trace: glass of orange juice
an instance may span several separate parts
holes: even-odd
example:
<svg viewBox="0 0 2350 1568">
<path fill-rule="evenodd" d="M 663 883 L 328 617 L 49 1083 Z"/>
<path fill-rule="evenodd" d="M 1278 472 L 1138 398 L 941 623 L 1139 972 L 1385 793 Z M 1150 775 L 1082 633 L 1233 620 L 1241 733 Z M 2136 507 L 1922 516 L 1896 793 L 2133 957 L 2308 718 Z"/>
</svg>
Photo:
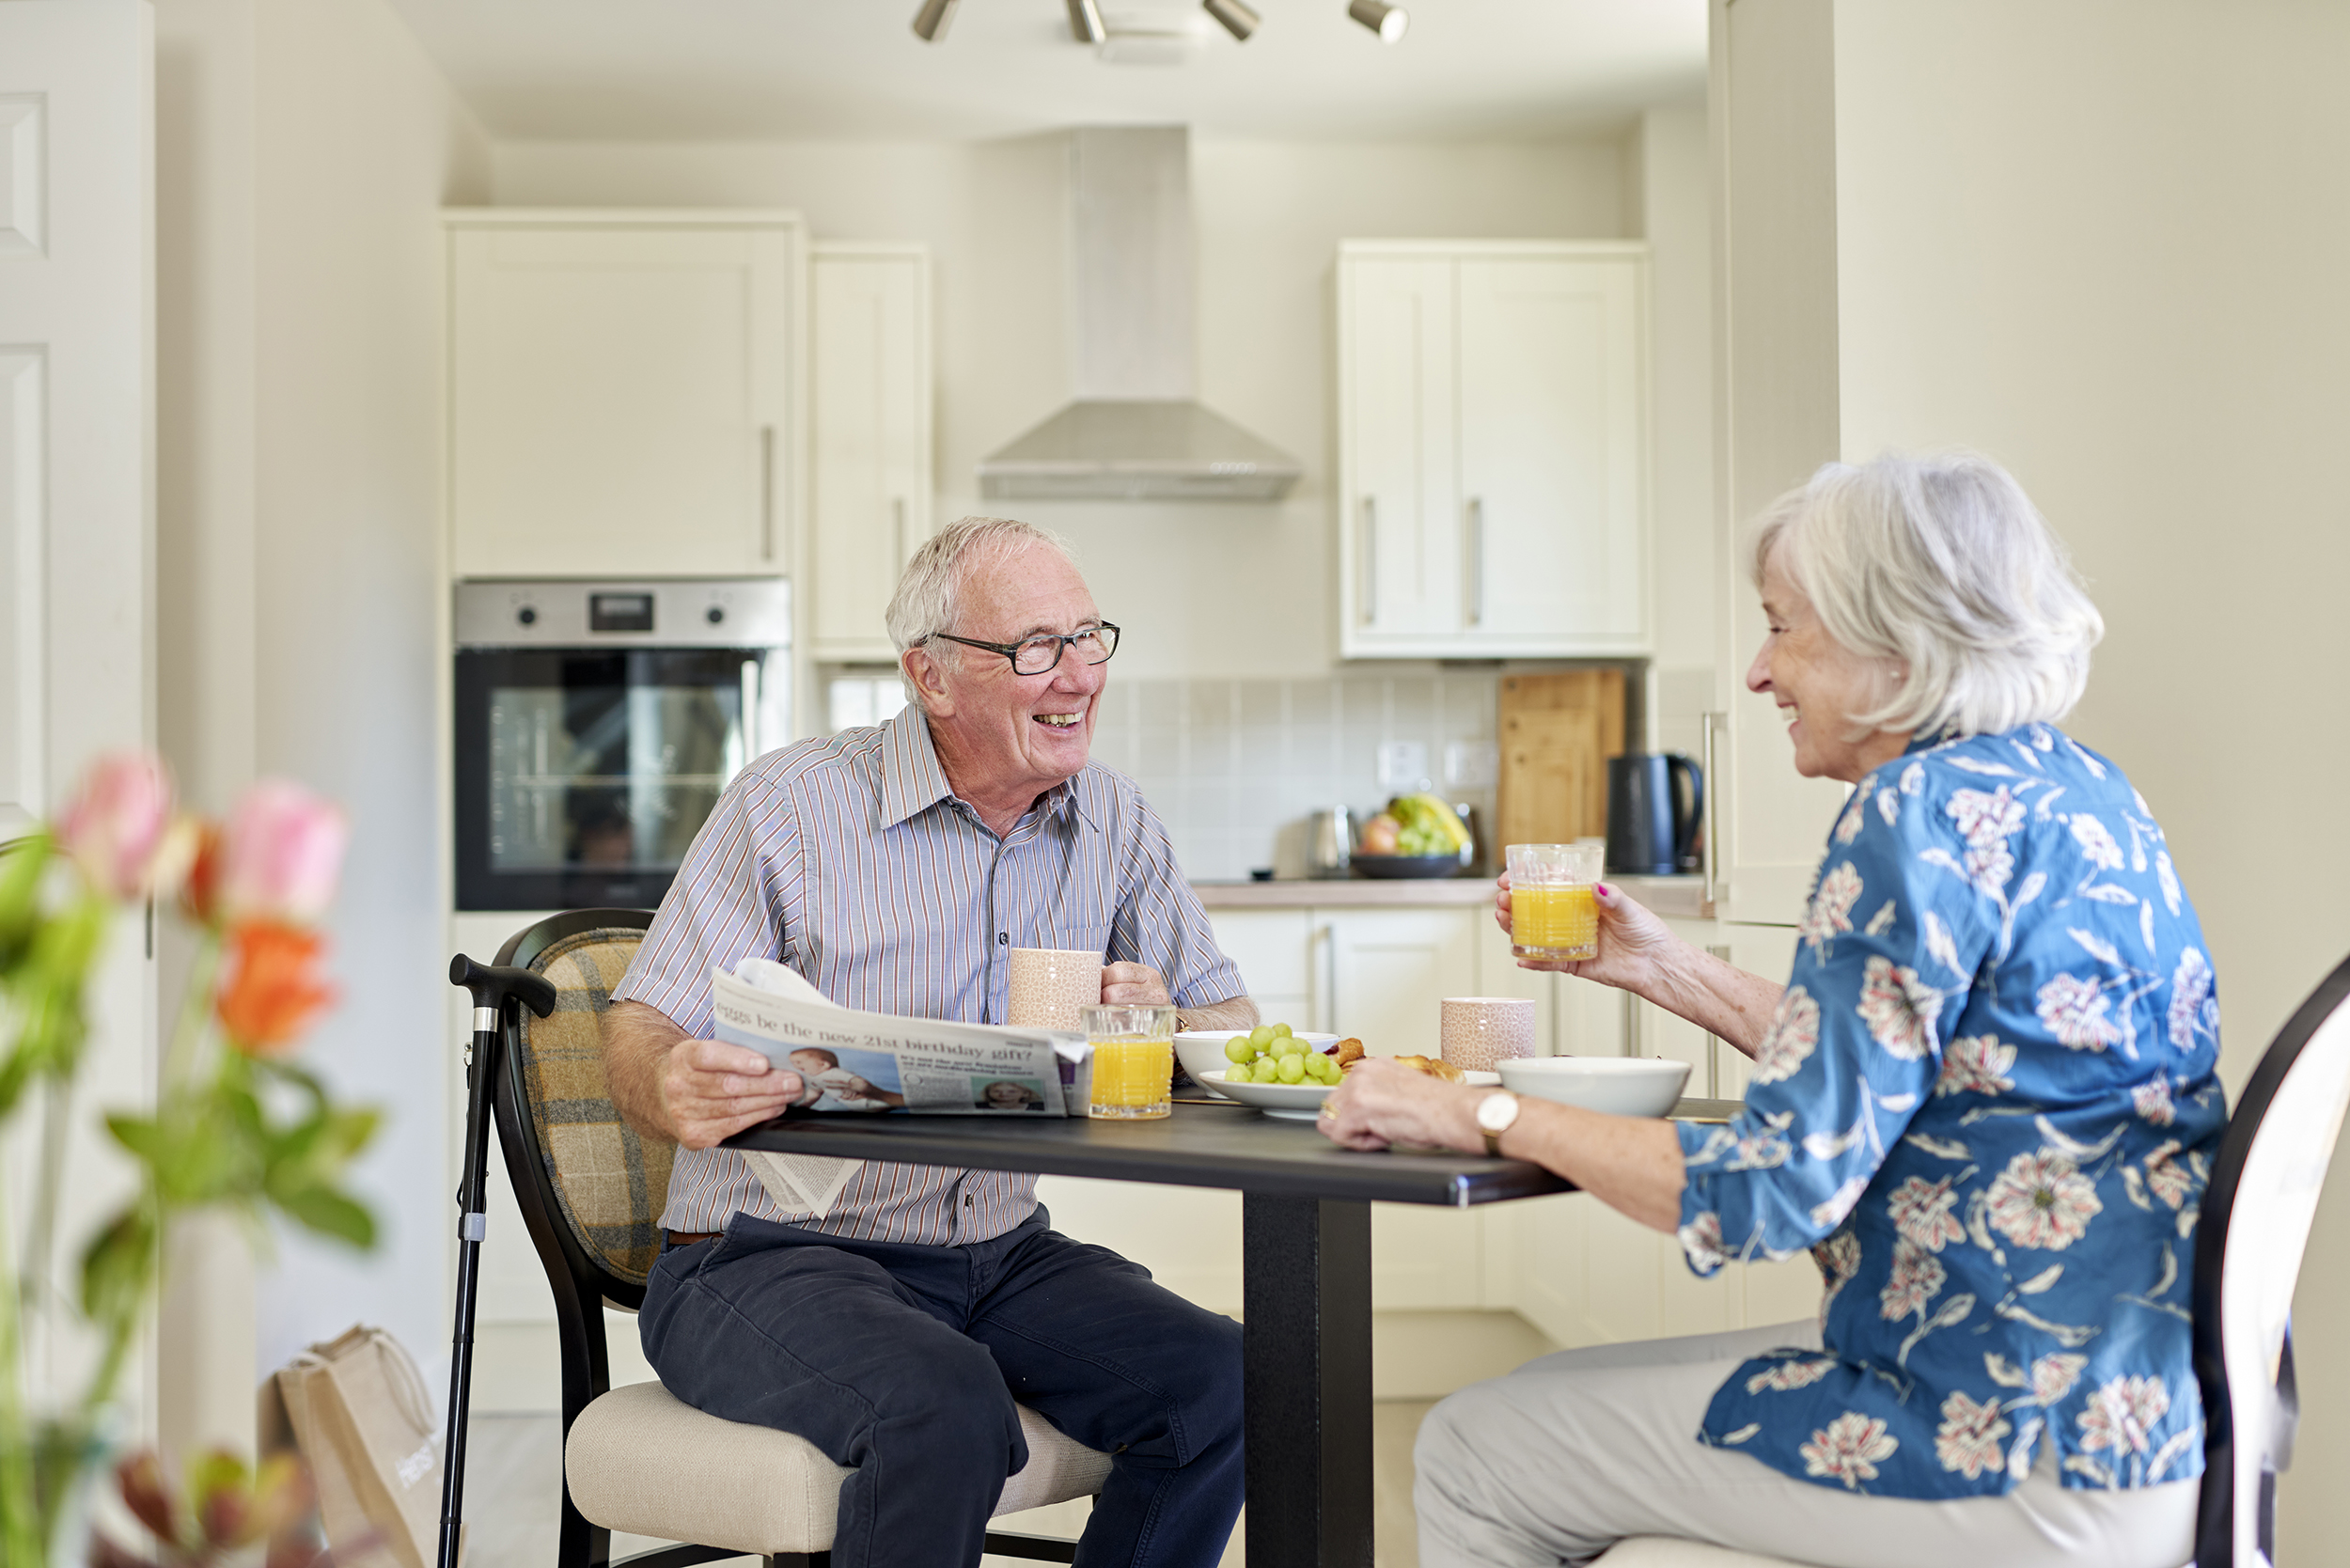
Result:
<svg viewBox="0 0 2350 1568">
<path fill-rule="evenodd" d="M 1517 957 L 1564 961 L 1589 960 L 1597 956 L 1598 910 L 1595 886 L 1601 873 L 1604 848 L 1596 843 L 1511 844 L 1505 851 L 1511 884 L 1512 952 Z"/>
<path fill-rule="evenodd" d="M 1170 1090 L 1177 1010 L 1171 1006 L 1131 1006 L 1091 1005 L 1079 1008 L 1080 1025 L 1092 1047 L 1091 1096 L 1088 1115 L 1095 1119 L 1162 1119 L 1171 1112 Z"/>
</svg>

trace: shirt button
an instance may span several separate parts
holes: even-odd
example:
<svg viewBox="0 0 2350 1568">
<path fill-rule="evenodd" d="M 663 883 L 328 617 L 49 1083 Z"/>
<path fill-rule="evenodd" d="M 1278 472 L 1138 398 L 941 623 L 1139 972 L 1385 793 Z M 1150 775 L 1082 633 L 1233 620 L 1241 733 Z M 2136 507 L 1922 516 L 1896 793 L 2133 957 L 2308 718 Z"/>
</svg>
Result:
<svg viewBox="0 0 2350 1568">
<path fill-rule="evenodd" d="M 964 1198 L 964 1206 L 967 1209 L 973 1208 L 975 1204 L 974 1195 L 966 1193 Z"/>
<path fill-rule="evenodd" d="M 1008 944 L 1009 938 L 1008 933 L 999 933 L 998 939 L 999 945 Z"/>
</svg>

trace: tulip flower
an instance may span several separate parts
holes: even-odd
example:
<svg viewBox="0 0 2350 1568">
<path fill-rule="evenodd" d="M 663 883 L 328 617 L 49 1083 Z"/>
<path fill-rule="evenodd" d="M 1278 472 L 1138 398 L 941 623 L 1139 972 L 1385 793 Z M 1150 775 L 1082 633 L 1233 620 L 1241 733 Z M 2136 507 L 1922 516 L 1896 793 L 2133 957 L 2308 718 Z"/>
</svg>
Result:
<svg viewBox="0 0 2350 1568">
<path fill-rule="evenodd" d="M 273 1056 L 290 1044 L 336 995 L 317 975 L 325 942 L 318 933 L 272 921 L 247 921 L 231 929 L 227 950 L 227 975 L 215 1001 L 218 1017 L 231 1043 L 250 1056 Z"/>
<path fill-rule="evenodd" d="M 258 920 L 300 925 L 317 922 L 332 901 L 348 836 L 347 823 L 340 809 L 299 785 L 283 780 L 264 779 L 255 784 L 239 802 L 199 880 L 198 895 L 212 918 L 234 922 Z"/>
<path fill-rule="evenodd" d="M 102 758 L 91 767 L 55 825 L 56 841 L 78 864 L 95 890 L 121 901 L 140 900 L 155 893 L 169 896 L 196 854 L 195 824 L 174 814 L 171 782 L 160 760 L 148 753 L 118 753 Z"/>
</svg>

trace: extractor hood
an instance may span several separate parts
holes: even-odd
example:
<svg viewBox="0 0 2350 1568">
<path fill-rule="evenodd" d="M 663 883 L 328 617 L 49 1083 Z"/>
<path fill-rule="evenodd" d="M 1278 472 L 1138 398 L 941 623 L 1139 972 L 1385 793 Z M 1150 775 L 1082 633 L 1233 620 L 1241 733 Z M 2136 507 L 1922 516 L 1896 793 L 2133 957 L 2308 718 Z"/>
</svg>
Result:
<svg viewBox="0 0 2350 1568">
<path fill-rule="evenodd" d="M 1294 459 L 1197 401 L 1194 395 L 1192 243 L 1187 132 L 1182 128 L 1082 129 L 1072 133 L 1072 267 L 1076 400 L 979 463 L 981 494 L 1005 499 L 1201 500 L 1266 501 L 1285 495 L 1302 472 Z"/>
</svg>

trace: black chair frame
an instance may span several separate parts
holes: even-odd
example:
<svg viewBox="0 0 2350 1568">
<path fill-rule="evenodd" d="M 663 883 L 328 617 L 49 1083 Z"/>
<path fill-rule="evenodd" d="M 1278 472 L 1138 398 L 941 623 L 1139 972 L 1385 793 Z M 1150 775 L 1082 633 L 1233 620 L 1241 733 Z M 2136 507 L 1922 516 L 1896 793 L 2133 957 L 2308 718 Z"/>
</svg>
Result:
<svg viewBox="0 0 2350 1568">
<path fill-rule="evenodd" d="M 2304 1049 L 2328 1018 L 2350 998 L 2350 960 L 2334 969 L 2293 1015 L 2264 1054 L 2229 1120 L 2202 1203 L 2191 1285 L 2193 1358 L 2205 1420 L 2205 1468 L 2201 1482 L 2194 1568 L 2254 1568 L 2236 1561 L 2233 1547 L 2236 1510 L 2233 1455 L 2237 1441 L 2264 1442 L 2262 1435 L 2239 1428 L 2255 1414 L 2234 1409 L 2226 1371 L 2222 1280 L 2227 1241 L 2240 1186 L 2255 1137 Z M 2290 1456 L 2290 1435 L 2298 1411 L 2291 1329 L 2287 1325 L 2275 1385 L 2282 1431 L 2271 1456 L 2281 1466 Z M 2256 1543 L 2265 1560 L 2275 1560 L 2276 1468 L 2264 1467 L 2257 1498 Z"/>
<path fill-rule="evenodd" d="M 522 1004 L 509 999 L 502 1010 L 496 1050 L 487 1067 L 499 1139 L 517 1205 L 552 1286 L 557 1325 L 562 1381 L 561 1435 L 566 1445 L 573 1423 L 591 1403 L 612 1388 L 603 1309 L 606 1304 L 634 1313 L 642 1308 L 644 1287 L 611 1271 L 584 1248 L 562 1215 L 548 1161 L 539 1140 L 523 1074 L 518 1068 Z M 588 1521 L 575 1508 L 565 1478 L 556 1568 L 679 1568 L 747 1555 L 734 1548 L 687 1543 L 653 1549 L 612 1562 L 609 1529 Z M 501 948 L 495 963 L 535 968 L 547 949 L 574 935 L 597 929 L 649 927 L 650 910 L 591 907 L 553 916 L 519 933 Z M 1075 1561 L 1074 1541 L 991 1529 L 984 1548 L 989 1554 L 1063 1563 Z M 829 1568 L 829 1552 L 770 1555 L 767 1568 Z"/>
</svg>

